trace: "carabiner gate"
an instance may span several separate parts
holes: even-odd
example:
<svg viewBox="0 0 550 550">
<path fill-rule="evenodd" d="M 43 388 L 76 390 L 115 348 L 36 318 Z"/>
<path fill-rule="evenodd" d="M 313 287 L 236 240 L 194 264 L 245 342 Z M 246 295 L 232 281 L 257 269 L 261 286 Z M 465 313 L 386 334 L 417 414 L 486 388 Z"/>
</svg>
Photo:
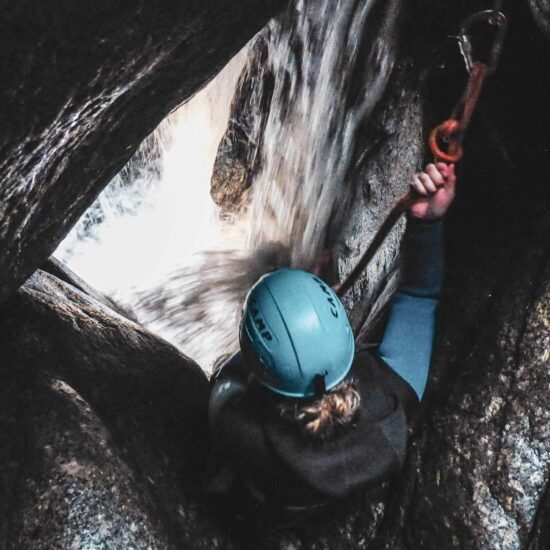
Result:
<svg viewBox="0 0 550 550">
<path fill-rule="evenodd" d="M 469 34 L 472 27 L 480 23 L 485 22 L 498 28 L 491 50 L 490 60 L 488 66 L 488 74 L 492 74 L 496 69 L 500 55 L 502 51 L 503 44 L 507 30 L 508 24 L 506 16 L 502 12 L 495 10 L 485 10 L 474 14 L 465 19 L 460 28 L 458 39 L 460 49 L 465 61 L 468 72 L 470 73 L 475 62 L 473 58 L 473 50 Z"/>
</svg>

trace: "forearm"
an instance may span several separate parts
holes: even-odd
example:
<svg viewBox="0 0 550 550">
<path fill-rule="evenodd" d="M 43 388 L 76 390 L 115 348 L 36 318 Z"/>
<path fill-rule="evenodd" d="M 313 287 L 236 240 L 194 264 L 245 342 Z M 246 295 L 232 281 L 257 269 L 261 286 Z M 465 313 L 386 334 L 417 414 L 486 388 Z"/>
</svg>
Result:
<svg viewBox="0 0 550 550">
<path fill-rule="evenodd" d="M 421 399 L 424 392 L 428 376 L 434 337 L 439 294 L 443 279 L 443 231 L 442 222 L 428 223 L 409 222 L 402 249 L 401 280 L 399 290 L 393 299 L 388 321 L 379 351 L 380 357 L 412 386 Z"/>
</svg>

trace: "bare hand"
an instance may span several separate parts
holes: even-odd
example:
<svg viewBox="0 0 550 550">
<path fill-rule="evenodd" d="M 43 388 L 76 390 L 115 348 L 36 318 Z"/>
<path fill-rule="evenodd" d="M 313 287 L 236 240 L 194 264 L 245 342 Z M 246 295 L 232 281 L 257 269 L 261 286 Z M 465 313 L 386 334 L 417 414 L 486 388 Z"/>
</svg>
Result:
<svg viewBox="0 0 550 550">
<path fill-rule="evenodd" d="M 439 218 L 444 216 L 454 199 L 456 179 L 455 170 L 455 165 L 440 162 L 436 164 L 428 164 L 423 172 L 420 172 L 414 175 L 411 186 L 418 195 L 418 199 L 413 203 L 409 210 L 410 215 L 415 218 L 429 220 Z"/>
</svg>

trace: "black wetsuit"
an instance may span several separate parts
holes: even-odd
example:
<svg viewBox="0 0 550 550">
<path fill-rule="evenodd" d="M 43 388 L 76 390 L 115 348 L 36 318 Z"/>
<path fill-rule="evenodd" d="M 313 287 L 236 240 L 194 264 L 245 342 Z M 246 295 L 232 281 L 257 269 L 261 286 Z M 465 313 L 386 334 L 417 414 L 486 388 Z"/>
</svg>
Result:
<svg viewBox="0 0 550 550">
<path fill-rule="evenodd" d="M 389 358 L 387 363 L 374 353 L 365 350 L 357 352 L 349 375 L 361 396 L 361 405 L 352 427 L 344 430 L 324 442 L 304 437 L 297 426 L 281 418 L 275 405 L 281 398 L 257 383 L 250 383 L 249 372 L 239 352 L 223 366 L 214 380 L 210 401 L 211 431 L 219 453 L 246 486 L 261 499 L 264 495 L 281 503 L 304 504 L 323 498 L 345 498 L 355 491 L 382 480 L 399 470 L 405 460 L 409 424 L 424 390 L 429 365 L 438 295 L 442 276 L 442 224 L 414 224 L 406 231 L 402 280 L 381 347 L 381 355 Z M 417 347 L 418 357 L 413 356 Z"/>
<path fill-rule="evenodd" d="M 356 489 L 387 477 L 399 469 L 405 459 L 408 421 L 418 405 L 418 399 L 414 391 L 404 380 L 385 364 L 367 351 L 357 352 L 350 375 L 361 396 L 361 407 L 352 427 L 324 442 L 306 439 L 295 425 L 281 419 L 275 407 L 278 398 L 260 385 L 248 383 L 248 371 L 239 353 L 225 366 L 216 381 L 211 403 L 212 432 L 221 452 L 241 476 L 262 494 L 273 496 L 277 501 L 294 503 L 307 502 L 322 495 L 339 498 L 347 496 Z M 217 411 L 215 391 L 231 392 L 231 396 Z"/>
</svg>

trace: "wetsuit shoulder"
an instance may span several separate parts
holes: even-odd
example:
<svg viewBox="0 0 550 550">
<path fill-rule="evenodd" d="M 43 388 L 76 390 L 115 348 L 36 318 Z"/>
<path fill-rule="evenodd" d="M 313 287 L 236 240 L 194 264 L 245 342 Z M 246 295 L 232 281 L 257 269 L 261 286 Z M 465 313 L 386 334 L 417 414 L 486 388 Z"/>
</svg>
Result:
<svg viewBox="0 0 550 550">
<path fill-rule="evenodd" d="M 419 398 L 414 388 L 406 379 L 401 376 L 379 356 L 376 349 L 370 350 L 361 350 L 356 354 L 351 373 L 358 381 L 361 387 L 362 392 L 372 393 L 375 386 L 378 393 L 385 396 L 386 399 L 395 400 L 401 404 L 408 420 L 412 418 L 416 412 L 419 406 Z M 365 399 L 369 399 L 369 395 L 365 395 Z"/>
<path fill-rule="evenodd" d="M 418 403 L 414 390 L 398 375 L 376 357 L 367 352 L 361 352 L 356 355 L 349 377 L 359 391 L 361 398 L 360 410 L 352 427 L 342 431 L 330 439 L 321 441 L 308 440 L 295 427 L 271 413 L 266 422 L 266 432 L 274 451 L 286 466 L 305 483 L 326 497 L 344 498 L 361 489 L 388 478 L 399 470 L 405 460 L 407 445 L 409 419 Z"/>
<path fill-rule="evenodd" d="M 217 417 L 221 414 L 223 409 L 239 400 L 244 398 L 247 391 L 249 372 L 239 351 L 221 366 L 213 376 L 211 383 L 211 389 L 209 403 L 209 413 L 211 422 L 211 426 L 217 424 Z"/>
</svg>

